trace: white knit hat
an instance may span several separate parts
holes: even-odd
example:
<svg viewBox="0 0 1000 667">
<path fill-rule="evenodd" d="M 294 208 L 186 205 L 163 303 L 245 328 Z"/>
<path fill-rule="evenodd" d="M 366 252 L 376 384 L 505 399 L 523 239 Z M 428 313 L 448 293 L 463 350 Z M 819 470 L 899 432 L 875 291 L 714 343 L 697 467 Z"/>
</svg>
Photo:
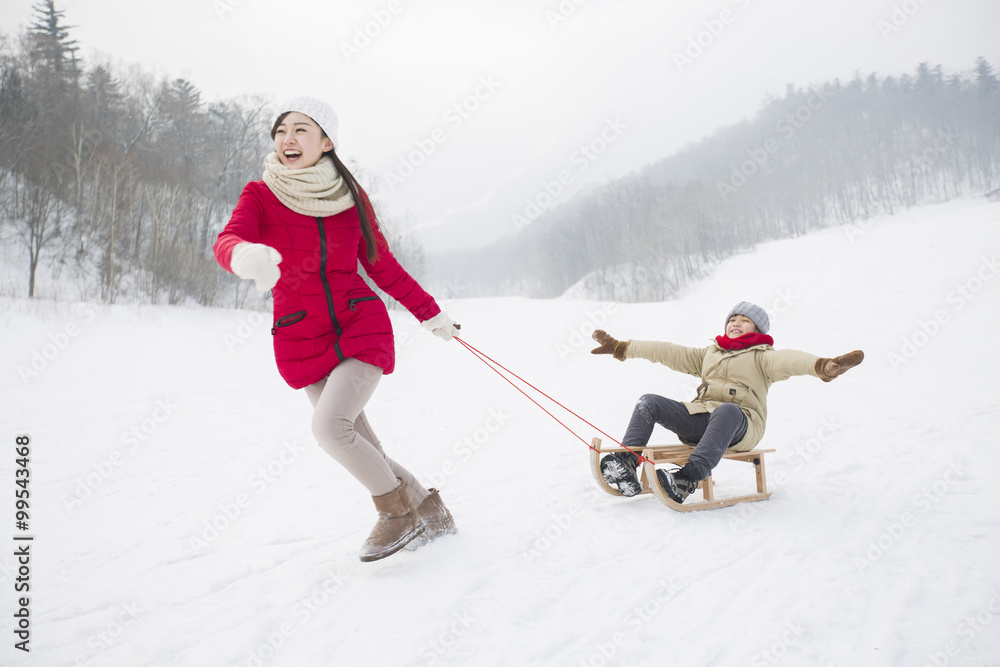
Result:
<svg viewBox="0 0 1000 667">
<path fill-rule="evenodd" d="M 726 325 L 734 315 L 742 315 L 748 317 L 754 324 L 758 332 L 762 334 L 767 334 L 770 326 L 769 318 L 765 310 L 759 306 L 745 301 L 734 306 L 726 317 Z"/>
<path fill-rule="evenodd" d="M 278 116 L 291 112 L 299 112 L 309 117 L 316 122 L 333 143 L 335 150 L 340 148 L 337 135 L 339 123 L 338 118 L 332 107 L 318 98 L 308 97 L 296 97 L 284 103 L 279 109 Z"/>
</svg>

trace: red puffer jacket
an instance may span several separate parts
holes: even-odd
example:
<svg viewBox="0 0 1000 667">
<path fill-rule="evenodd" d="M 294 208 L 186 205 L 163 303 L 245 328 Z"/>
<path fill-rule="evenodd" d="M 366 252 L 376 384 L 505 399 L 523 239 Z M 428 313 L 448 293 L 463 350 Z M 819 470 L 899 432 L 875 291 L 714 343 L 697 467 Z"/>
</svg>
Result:
<svg viewBox="0 0 1000 667">
<path fill-rule="evenodd" d="M 379 257 L 375 265 L 368 262 L 357 211 L 354 207 L 335 215 L 322 218 L 299 214 L 284 206 L 261 180 L 245 186 L 230 220 L 213 246 L 217 262 L 229 272 L 232 249 L 241 242 L 261 243 L 276 248 L 281 255 L 280 278 L 273 290 L 274 325 L 272 329 L 274 351 L 279 373 L 291 387 L 299 389 L 322 380 L 345 358 L 355 358 L 381 368 L 386 375 L 393 371 L 395 361 L 393 335 L 386 307 L 357 272 L 358 260 L 375 284 L 406 307 L 420 322 L 439 314 L 441 308 L 396 261 L 379 230 L 367 194 L 361 193 L 379 245 Z"/>
</svg>

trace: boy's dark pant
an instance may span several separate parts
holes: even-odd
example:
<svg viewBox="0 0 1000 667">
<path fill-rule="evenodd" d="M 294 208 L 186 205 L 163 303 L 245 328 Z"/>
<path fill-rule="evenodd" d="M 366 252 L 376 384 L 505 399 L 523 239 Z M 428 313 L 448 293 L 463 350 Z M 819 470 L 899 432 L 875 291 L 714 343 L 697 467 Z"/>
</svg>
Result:
<svg viewBox="0 0 1000 667">
<path fill-rule="evenodd" d="M 699 480 L 708 476 L 721 459 L 726 449 L 740 441 L 745 435 L 748 424 L 747 418 L 736 404 L 722 404 L 710 413 L 690 414 L 682 403 L 653 394 L 645 394 L 638 400 L 624 437 L 622 443 L 631 449 L 639 451 L 648 443 L 655 424 L 659 424 L 678 435 L 684 442 L 697 444 L 689 459 L 689 470 L 697 474 Z"/>
</svg>

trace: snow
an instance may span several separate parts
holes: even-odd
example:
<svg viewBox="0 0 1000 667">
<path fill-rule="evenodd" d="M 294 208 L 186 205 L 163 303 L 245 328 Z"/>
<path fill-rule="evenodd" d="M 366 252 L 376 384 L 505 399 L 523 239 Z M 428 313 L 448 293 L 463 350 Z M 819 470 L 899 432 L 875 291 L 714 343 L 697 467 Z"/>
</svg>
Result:
<svg viewBox="0 0 1000 667">
<path fill-rule="evenodd" d="M 463 326 L 464 339 L 618 439 L 636 401 L 644 392 L 688 399 L 697 381 L 654 364 L 592 356 L 589 334 L 597 326 L 622 339 L 660 339 L 700 347 L 721 331 L 724 315 L 735 301 L 750 300 L 769 308 L 776 345 L 830 356 L 862 348 L 866 362 L 829 385 L 805 376 L 772 387 L 767 435 L 770 501 L 704 512 L 676 514 L 649 496 L 627 499 L 605 495 L 592 480 L 585 445 L 460 346 L 428 335 L 406 312 L 392 312 L 399 354 L 396 373 L 383 379 L 367 412 L 387 451 L 441 493 L 459 525 L 459 534 L 375 563 L 361 564 L 356 555 L 375 518 L 367 492 L 314 444 L 306 396 L 285 387 L 274 369 L 267 316 L 247 311 L 38 302 L 8 298 L 0 303 L 0 346 L 3 350 L 0 481 L 7 526 L 0 555 L 0 664 L 57 666 L 462 665 L 1000 665 L 1000 447 L 995 446 L 1000 417 L 995 357 L 984 344 L 1000 326 L 1000 204 L 970 198 L 759 246 L 724 263 L 675 302 L 630 305 L 576 300 L 468 299 L 442 304 Z M 30 655 L 15 649 L 14 481 L 16 435 L 31 438 Z M 724 461 L 715 472 L 719 497 L 753 490 L 747 465 Z M 546 403 L 587 443 L 597 431 Z"/>
</svg>

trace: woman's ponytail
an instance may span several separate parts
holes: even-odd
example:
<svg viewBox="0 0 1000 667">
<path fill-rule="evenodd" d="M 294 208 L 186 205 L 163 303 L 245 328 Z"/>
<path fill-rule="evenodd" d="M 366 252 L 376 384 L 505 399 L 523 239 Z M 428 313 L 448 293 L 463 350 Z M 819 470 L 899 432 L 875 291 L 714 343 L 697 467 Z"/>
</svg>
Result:
<svg viewBox="0 0 1000 667">
<path fill-rule="evenodd" d="M 367 248 L 367 260 L 373 265 L 378 259 L 378 251 L 377 242 L 369 215 L 369 205 L 366 198 L 361 197 L 361 188 L 354 176 L 337 156 L 335 150 L 332 149 L 326 153 L 332 160 L 338 172 L 344 180 L 355 202 L 362 232 Z"/>
</svg>

